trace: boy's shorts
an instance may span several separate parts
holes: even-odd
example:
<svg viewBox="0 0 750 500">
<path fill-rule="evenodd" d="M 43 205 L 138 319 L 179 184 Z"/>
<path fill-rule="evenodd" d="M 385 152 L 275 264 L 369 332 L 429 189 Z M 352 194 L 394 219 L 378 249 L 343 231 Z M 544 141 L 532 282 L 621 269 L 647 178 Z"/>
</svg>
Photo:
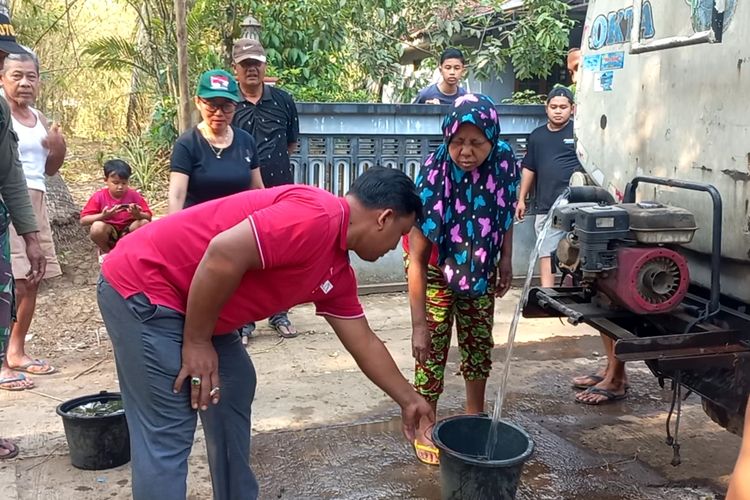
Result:
<svg viewBox="0 0 750 500">
<path fill-rule="evenodd" d="M 550 226 L 542 243 L 539 254 L 539 258 L 550 257 L 552 253 L 556 250 L 559 243 L 563 238 L 565 236 L 566 232 L 560 229 L 557 229 Z M 535 216 L 534 227 L 535 225 L 535 232 L 538 237 L 543 227 L 547 217 L 547 214 L 540 214 Z"/>
<path fill-rule="evenodd" d="M 47 261 L 44 278 L 51 278 L 63 275 L 56 255 L 52 232 L 48 216 L 46 202 L 46 194 L 40 190 L 28 189 L 29 194 L 39 230 L 38 239 L 43 253 Z M 18 235 L 15 229 L 11 223 L 10 228 L 11 261 L 14 279 L 27 279 L 27 273 L 32 269 L 26 253 L 26 243 L 22 236 Z"/>
<path fill-rule="evenodd" d="M 130 232 L 130 225 L 123 227 L 125 228 L 119 229 L 111 224 L 107 224 L 110 228 L 110 238 L 109 238 L 111 246 L 115 245 L 117 241 Z"/>
</svg>

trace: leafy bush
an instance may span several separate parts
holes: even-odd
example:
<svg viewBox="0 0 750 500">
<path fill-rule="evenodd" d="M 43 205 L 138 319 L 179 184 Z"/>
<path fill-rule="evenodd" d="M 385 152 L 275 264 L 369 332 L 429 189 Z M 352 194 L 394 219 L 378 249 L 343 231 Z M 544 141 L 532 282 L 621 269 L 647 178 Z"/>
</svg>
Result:
<svg viewBox="0 0 750 500">
<path fill-rule="evenodd" d="M 512 98 L 503 99 L 501 103 L 510 104 L 545 104 L 546 98 L 547 96 L 544 94 L 538 94 L 532 90 L 528 89 L 526 90 L 513 93 Z"/>
<path fill-rule="evenodd" d="M 140 190 L 149 200 L 153 200 L 163 195 L 167 183 L 169 150 L 157 147 L 147 139 L 137 135 L 130 135 L 123 142 L 121 148 L 121 157 L 130 164 L 132 171 L 131 181 L 134 187 Z"/>
</svg>

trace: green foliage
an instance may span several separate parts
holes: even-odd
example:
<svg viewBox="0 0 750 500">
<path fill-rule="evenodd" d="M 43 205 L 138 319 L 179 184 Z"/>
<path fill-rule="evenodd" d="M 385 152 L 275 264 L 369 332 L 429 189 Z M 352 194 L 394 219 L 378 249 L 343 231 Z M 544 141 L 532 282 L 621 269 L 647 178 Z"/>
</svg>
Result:
<svg viewBox="0 0 750 500">
<path fill-rule="evenodd" d="M 125 116 L 123 96 L 127 96 L 127 85 L 122 83 L 128 76 L 118 71 L 100 71 L 88 65 L 82 53 L 82 41 L 98 37 L 101 33 L 121 38 L 133 20 L 124 15 L 114 16 L 119 5 L 95 0 L 16 0 L 10 3 L 11 16 L 19 42 L 33 49 L 39 58 L 41 65 L 41 83 L 40 94 L 36 104 L 52 120 L 59 123 L 67 134 L 74 134 L 91 138 L 102 138 L 111 136 L 112 132 L 122 130 Z M 117 23 L 104 22 L 115 17 L 121 22 Z"/>
<path fill-rule="evenodd" d="M 560 0 L 525 0 L 526 14 L 520 20 L 509 36 L 509 54 L 518 78 L 523 79 L 548 76 L 551 68 L 563 58 L 568 44 L 568 33 L 574 22 L 567 17 L 568 5 Z"/>
<path fill-rule="evenodd" d="M 158 71 L 146 57 L 144 53 L 138 50 L 134 43 L 120 36 L 105 36 L 89 43 L 83 51 L 83 56 L 91 56 L 92 60 L 92 66 L 97 69 L 110 70 L 108 71 L 134 70 L 141 71 L 155 76 Z"/>
<path fill-rule="evenodd" d="M 122 143 L 120 156 L 130 165 L 132 170 L 131 183 L 149 199 L 153 200 L 163 193 L 168 177 L 168 152 L 154 145 L 141 135 L 129 135 Z"/>
<path fill-rule="evenodd" d="M 542 94 L 538 94 L 532 90 L 528 89 L 530 90 L 526 90 L 513 93 L 512 98 L 503 99 L 502 102 L 508 104 L 545 104 L 546 99 L 546 95 Z"/>
<path fill-rule="evenodd" d="M 280 84 L 286 91 L 290 92 L 296 101 L 301 102 L 366 102 L 371 100 L 371 95 L 366 89 L 352 90 L 343 89 L 338 85 L 333 85 L 329 87 L 321 86 L 313 86 L 302 83 L 296 83 L 300 81 L 299 76 L 302 70 L 298 68 L 289 69 L 273 73 L 279 80 Z"/>
<path fill-rule="evenodd" d="M 175 142 L 178 136 L 178 131 L 175 125 L 177 114 L 177 108 L 174 102 L 168 99 L 156 103 L 154 111 L 151 120 L 151 124 L 148 132 L 148 136 L 151 142 L 159 148 L 170 148 Z"/>
<path fill-rule="evenodd" d="M 190 90 L 201 71 L 219 67 L 230 69 L 231 44 L 241 35 L 241 21 L 250 13 L 262 23 L 261 39 L 268 53 L 269 75 L 278 77 L 280 86 L 292 92 L 298 101 L 379 101 L 388 85 L 402 101 L 410 101 L 425 82 L 425 70 L 406 76 L 399 62 L 405 48 L 418 46 L 429 56 L 421 63 L 422 70 L 434 68 L 437 56 L 447 45 L 464 48 L 472 72 L 478 78 L 497 77 L 512 62 L 519 78 L 544 77 L 563 57 L 571 22 L 563 0 L 526 0 L 522 9 L 507 13 L 499 0 L 284 0 L 189 0 L 187 20 Z M 13 23 L 22 28 L 20 39 L 39 50 L 43 66 L 54 61 L 55 67 L 44 75 L 45 87 L 51 89 L 42 93 L 43 107 L 68 128 L 87 126 L 86 135 L 106 137 L 116 133 L 146 134 L 146 144 L 159 150 L 170 147 L 176 137 L 175 104 L 178 99 L 174 0 L 17 0 L 13 2 Z"/>
</svg>

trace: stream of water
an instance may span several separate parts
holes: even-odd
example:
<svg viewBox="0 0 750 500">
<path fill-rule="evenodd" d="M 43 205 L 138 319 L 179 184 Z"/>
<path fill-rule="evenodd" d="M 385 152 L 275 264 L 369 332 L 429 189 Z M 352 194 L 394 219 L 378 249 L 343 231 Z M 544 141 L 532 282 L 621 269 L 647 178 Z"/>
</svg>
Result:
<svg viewBox="0 0 750 500">
<path fill-rule="evenodd" d="M 557 199 L 549 210 L 546 220 L 537 238 L 536 243 L 529 259 L 529 265 L 521 293 L 521 297 L 516 306 L 509 330 L 506 346 L 506 353 L 501 380 L 497 393 L 493 410 L 492 419 L 485 452 L 485 457 L 492 461 L 494 452 L 498 446 L 499 435 L 498 431 L 500 423 L 506 390 L 514 341 L 522 310 L 526 304 L 534 270 L 543 240 L 552 223 L 552 214 L 557 207 L 567 202 L 570 191 L 566 189 Z"/>
</svg>

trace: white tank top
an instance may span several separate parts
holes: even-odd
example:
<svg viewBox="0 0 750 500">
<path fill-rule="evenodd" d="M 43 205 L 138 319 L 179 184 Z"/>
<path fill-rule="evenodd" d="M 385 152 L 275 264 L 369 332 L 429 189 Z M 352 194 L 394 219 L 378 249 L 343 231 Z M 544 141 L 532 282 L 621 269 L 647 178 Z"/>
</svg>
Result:
<svg viewBox="0 0 750 500">
<path fill-rule="evenodd" d="M 13 127 L 17 134 L 19 139 L 19 155 L 27 182 L 28 188 L 46 192 L 45 175 L 45 166 L 49 152 L 46 148 L 42 146 L 42 142 L 47 136 L 47 132 L 39 117 L 39 113 L 36 109 L 30 108 L 36 117 L 36 124 L 32 127 L 28 127 L 22 124 L 13 117 L 12 118 Z"/>
</svg>

